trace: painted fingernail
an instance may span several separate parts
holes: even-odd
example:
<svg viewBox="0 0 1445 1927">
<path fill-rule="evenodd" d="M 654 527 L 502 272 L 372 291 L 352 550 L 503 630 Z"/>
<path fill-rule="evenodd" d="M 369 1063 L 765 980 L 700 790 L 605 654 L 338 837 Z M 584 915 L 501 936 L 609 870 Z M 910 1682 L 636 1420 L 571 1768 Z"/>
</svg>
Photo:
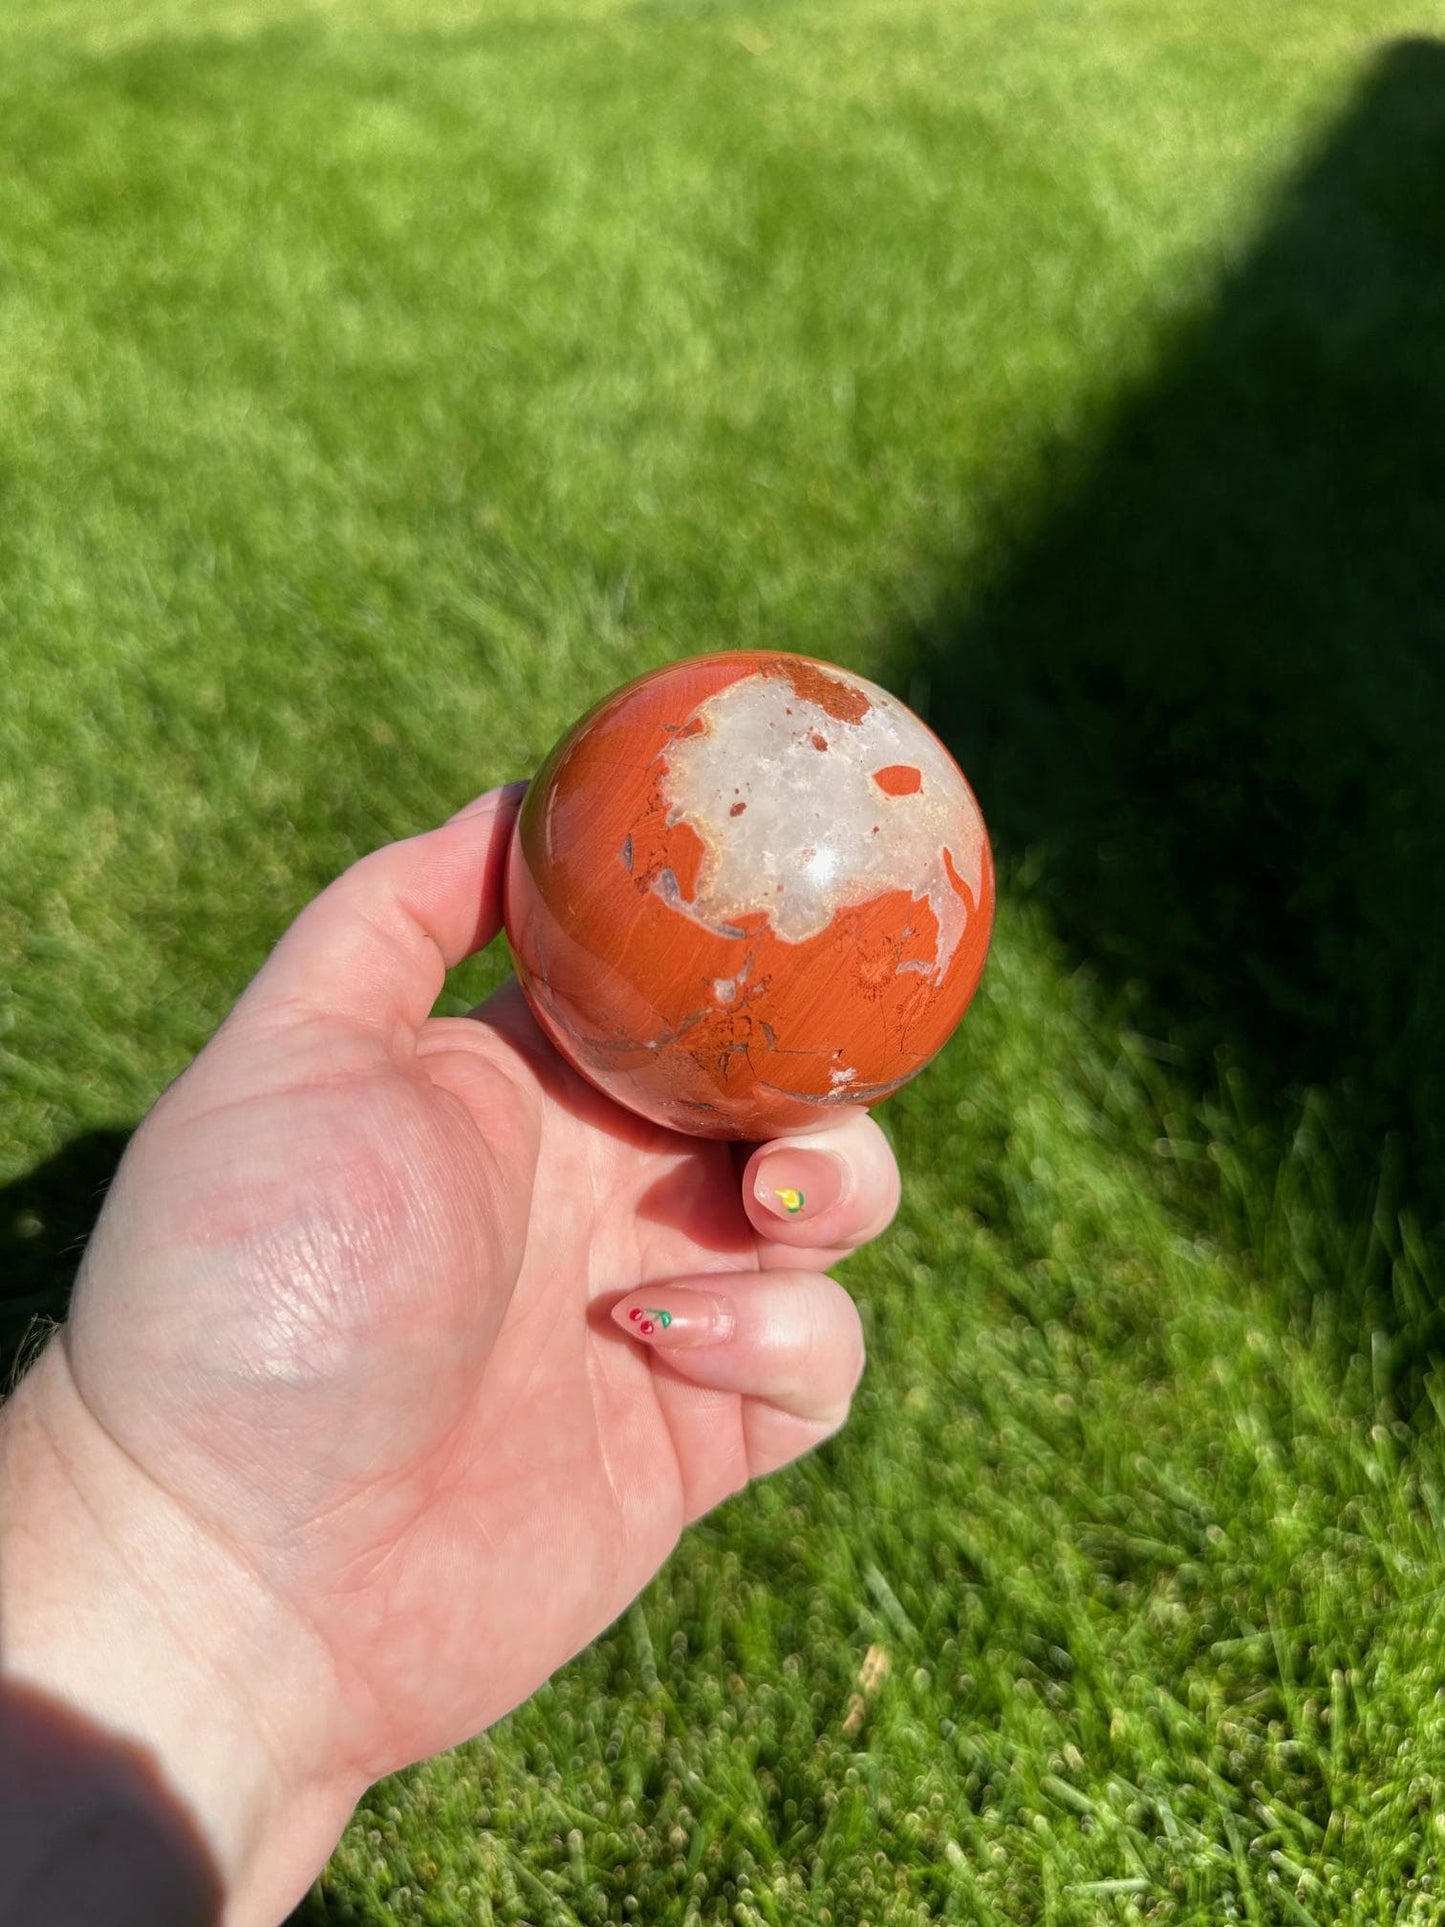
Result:
<svg viewBox="0 0 1445 1927">
<path fill-rule="evenodd" d="M 773 1153 L 758 1163 L 753 1182 L 755 1200 L 765 1209 L 784 1221 L 797 1222 L 817 1217 L 841 1201 L 849 1186 L 850 1172 L 844 1161 L 833 1153 L 815 1150 L 789 1149 Z"/>
<path fill-rule="evenodd" d="M 736 1321 L 730 1301 L 709 1293 L 671 1291 L 625 1297 L 612 1310 L 612 1318 L 627 1334 L 643 1343 L 665 1349 L 679 1349 L 725 1342 L 731 1335 Z"/>
</svg>

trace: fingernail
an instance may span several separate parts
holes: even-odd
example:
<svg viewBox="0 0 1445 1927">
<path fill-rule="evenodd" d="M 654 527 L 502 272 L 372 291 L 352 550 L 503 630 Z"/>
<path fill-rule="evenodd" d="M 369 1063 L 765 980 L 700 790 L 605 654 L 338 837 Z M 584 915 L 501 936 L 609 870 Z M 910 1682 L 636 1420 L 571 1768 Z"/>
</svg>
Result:
<svg viewBox="0 0 1445 1927">
<path fill-rule="evenodd" d="M 729 1300 L 707 1293 L 669 1291 L 629 1295 L 612 1308 L 612 1318 L 628 1335 L 647 1345 L 667 1349 L 681 1349 L 725 1342 L 731 1335 L 736 1320 Z"/>
<path fill-rule="evenodd" d="M 819 1216 L 842 1200 L 849 1186 L 850 1172 L 843 1160 L 831 1152 L 790 1148 L 773 1153 L 759 1162 L 754 1174 L 754 1196 L 762 1207 L 786 1222 L 800 1222 Z"/>
<path fill-rule="evenodd" d="M 476 815 L 502 807 L 521 797 L 527 787 L 526 780 L 518 780 L 482 794 L 446 819 L 448 824 L 458 823 Z"/>
</svg>

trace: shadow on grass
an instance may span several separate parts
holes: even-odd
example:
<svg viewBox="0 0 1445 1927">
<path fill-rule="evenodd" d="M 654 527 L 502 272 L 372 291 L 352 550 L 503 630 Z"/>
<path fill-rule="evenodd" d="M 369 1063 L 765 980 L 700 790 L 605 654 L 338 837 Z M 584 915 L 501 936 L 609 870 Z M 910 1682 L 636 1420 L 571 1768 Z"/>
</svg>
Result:
<svg viewBox="0 0 1445 1927">
<path fill-rule="evenodd" d="M 9 1387 L 18 1359 L 29 1350 L 28 1337 L 64 1316 L 80 1258 L 130 1134 L 122 1129 L 95 1129 L 76 1138 L 30 1172 L 0 1189 L 0 1396 Z"/>
<path fill-rule="evenodd" d="M 1044 901 L 1058 931 L 1148 1034 L 1164 1039 L 1209 1091 L 1222 1063 L 1242 1074 L 1254 1102 L 1283 1125 L 1306 1086 L 1323 1091 L 1337 1212 L 1376 1217 L 1383 1147 L 1399 1209 L 1436 1229 L 1445 1213 L 1445 151 L 1445 44 L 1420 40 L 1385 47 L 1343 120 L 1286 187 L 1275 217 L 1206 311 L 1181 332 L 1147 392 L 1126 398 L 1097 448 L 1072 467 L 989 583 L 965 585 L 894 652 L 893 686 L 926 690 L 929 717 L 976 781 L 1001 855 Z"/>
</svg>

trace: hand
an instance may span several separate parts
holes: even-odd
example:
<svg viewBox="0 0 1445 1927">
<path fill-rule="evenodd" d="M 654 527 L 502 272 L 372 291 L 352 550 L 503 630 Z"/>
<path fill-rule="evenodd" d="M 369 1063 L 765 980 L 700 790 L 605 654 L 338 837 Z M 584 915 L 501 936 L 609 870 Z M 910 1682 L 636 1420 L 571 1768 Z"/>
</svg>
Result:
<svg viewBox="0 0 1445 1927">
<path fill-rule="evenodd" d="M 497 933 L 502 866 L 520 790 L 488 795 L 440 829 L 364 858 L 303 912 L 209 1046 L 155 1107 L 132 1141 L 85 1259 L 69 1324 L 3 1414 L 11 1513 L 44 1505 L 49 1533 L 30 1515 L 3 1604 L 12 1669 L 151 1744 L 202 1821 L 237 1922 L 277 1919 L 321 1867 L 359 1793 L 375 1778 L 477 1732 L 521 1700 L 616 1616 L 664 1561 L 684 1525 L 745 1483 L 812 1448 L 842 1423 L 863 1361 L 857 1313 L 824 1269 L 887 1225 L 897 1202 L 897 1171 L 878 1127 L 855 1111 L 827 1131 L 752 1151 L 681 1138 L 622 1112 L 569 1070 L 539 1035 L 514 983 L 464 1020 L 430 1017 L 445 971 Z M 56 1596 L 101 1577 L 109 1603 L 90 1637 L 129 1638 L 150 1689 L 107 1682 L 125 1660 L 82 1653 L 53 1625 Z M 198 1730 L 208 1692 L 225 1740 Z M 251 1799 L 227 1781 L 250 1771 Z"/>
</svg>

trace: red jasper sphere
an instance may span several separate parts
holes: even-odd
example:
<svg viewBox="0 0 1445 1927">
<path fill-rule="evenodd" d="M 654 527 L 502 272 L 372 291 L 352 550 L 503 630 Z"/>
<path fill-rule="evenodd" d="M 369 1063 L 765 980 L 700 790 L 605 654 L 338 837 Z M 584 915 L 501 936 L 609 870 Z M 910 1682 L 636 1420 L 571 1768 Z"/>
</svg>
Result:
<svg viewBox="0 0 1445 1927">
<path fill-rule="evenodd" d="M 988 949 L 994 902 L 993 863 L 983 819 L 967 782 L 942 742 L 905 706 L 878 686 L 829 663 L 786 654 L 734 652 L 679 661 L 626 684 L 587 714 L 558 742 L 527 791 L 508 858 L 505 924 L 518 976 L 538 1023 L 557 1049 L 597 1088 L 647 1119 L 696 1136 L 758 1140 L 826 1123 L 841 1105 L 872 1105 L 913 1077 L 947 1041 L 975 993 Z"/>
</svg>

